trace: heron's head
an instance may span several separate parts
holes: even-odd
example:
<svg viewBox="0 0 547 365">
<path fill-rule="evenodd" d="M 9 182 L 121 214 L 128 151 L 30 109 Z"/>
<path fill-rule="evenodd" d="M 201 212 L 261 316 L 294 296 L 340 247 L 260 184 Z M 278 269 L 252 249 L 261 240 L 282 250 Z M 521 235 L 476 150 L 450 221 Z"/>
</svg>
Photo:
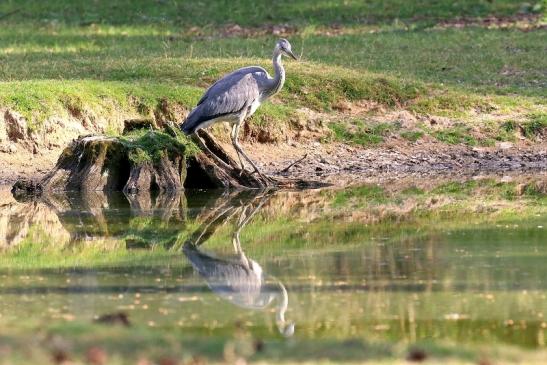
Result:
<svg viewBox="0 0 547 365">
<path fill-rule="evenodd" d="M 294 59 L 295 60 L 297 60 L 297 58 L 293 53 L 291 47 L 291 45 L 287 39 L 282 38 L 278 41 L 276 45 L 276 49 L 282 54 L 290 57 Z"/>
</svg>

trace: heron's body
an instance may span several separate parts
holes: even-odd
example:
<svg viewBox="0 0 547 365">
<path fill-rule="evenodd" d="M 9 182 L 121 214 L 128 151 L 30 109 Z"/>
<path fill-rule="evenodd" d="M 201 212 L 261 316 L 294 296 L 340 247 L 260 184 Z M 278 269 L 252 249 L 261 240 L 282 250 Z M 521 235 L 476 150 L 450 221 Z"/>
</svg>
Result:
<svg viewBox="0 0 547 365">
<path fill-rule="evenodd" d="M 212 85 L 201 98 L 196 107 L 191 111 L 181 129 L 187 134 L 194 133 L 196 130 L 206 128 L 211 125 L 218 122 L 224 121 L 234 124 L 244 120 L 252 115 L 265 100 L 273 94 L 267 94 L 275 80 L 263 68 L 256 66 L 252 66 L 239 69 L 225 76 Z"/>
<path fill-rule="evenodd" d="M 283 39 L 276 44 L 273 57 L 274 77 L 270 76 L 264 68 L 257 66 L 244 67 L 226 75 L 211 86 L 200 99 L 197 105 L 190 113 L 181 127 L 184 133 L 188 135 L 221 121 L 229 122 L 232 126 L 231 138 L 243 169 L 244 167 L 240 155 L 243 155 L 258 173 L 258 168 L 242 150 L 237 140 L 240 127 L 244 121 L 252 115 L 265 100 L 279 92 L 285 82 L 285 71 L 281 61 L 282 55 L 286 54 L 296 59 L 291 50 L 290 44 Z"/>
<path fill-rule="evenodd" d="M 265 284 L 263 273 L 261 266 L 253 260 L 248 259 L 248 264 L 236 259 L 232 260 L 217 258 L 209 254 L 204 253 L 191 246 L 184 247 L 184 253 L 196 271 L 206 280 L 207 284 L 216 294 L 238 306 L 250 309 L 264 309 L 272 303 L 276 294 L 275 289 Z"/>
</svg>

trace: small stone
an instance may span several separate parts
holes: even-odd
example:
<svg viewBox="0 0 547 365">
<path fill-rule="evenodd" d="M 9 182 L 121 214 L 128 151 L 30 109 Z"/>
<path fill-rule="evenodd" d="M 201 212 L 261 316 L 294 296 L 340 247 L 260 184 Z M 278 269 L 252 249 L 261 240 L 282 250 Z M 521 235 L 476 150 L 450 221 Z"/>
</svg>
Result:
<svg viewBox="0 0 547 365">
<path fill-rule="evenodd" d="M 14 145 L 13 143 L 8 146 L 8 153 L 13 154 L 15 154 L 17 152 L 17 148 L 15 144 Z"/>
<path fill-rule="evenodd" d="M 498 143 L 498 148 L 504 150 L 508 149 L 513 148 L 514 144 L 511 142 L 502 142 Z"/>
</svg>

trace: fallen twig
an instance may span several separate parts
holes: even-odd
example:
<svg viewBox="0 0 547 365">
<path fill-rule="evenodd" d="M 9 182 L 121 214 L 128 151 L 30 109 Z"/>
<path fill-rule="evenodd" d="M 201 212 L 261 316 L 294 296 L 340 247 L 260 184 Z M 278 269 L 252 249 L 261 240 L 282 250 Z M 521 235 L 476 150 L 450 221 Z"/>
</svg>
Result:
<svg viewBox="0 0 547 365">
<path fill-rule="evenodd" d="M 293 162 L 285 168 L 280 171 L 281 173 L 286 172 L 293 166 L 298 163 L 304 160 L 308 155 L 307 152 L 303 157 Z"/>
</svg>

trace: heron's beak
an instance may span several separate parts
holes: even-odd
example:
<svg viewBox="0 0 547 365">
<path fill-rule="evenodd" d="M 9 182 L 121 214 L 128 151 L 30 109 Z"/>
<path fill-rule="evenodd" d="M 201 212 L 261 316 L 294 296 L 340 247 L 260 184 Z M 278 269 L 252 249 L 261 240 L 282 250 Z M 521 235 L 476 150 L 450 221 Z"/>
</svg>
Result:
<svg viewBox="0 0 547 365">
<path fill-rule="evenodd" d="M 287 50 L 286 52 L 292 59 L 297 60 L 299 59 L 291 52 L 293 51 Z"/>
</svg>

